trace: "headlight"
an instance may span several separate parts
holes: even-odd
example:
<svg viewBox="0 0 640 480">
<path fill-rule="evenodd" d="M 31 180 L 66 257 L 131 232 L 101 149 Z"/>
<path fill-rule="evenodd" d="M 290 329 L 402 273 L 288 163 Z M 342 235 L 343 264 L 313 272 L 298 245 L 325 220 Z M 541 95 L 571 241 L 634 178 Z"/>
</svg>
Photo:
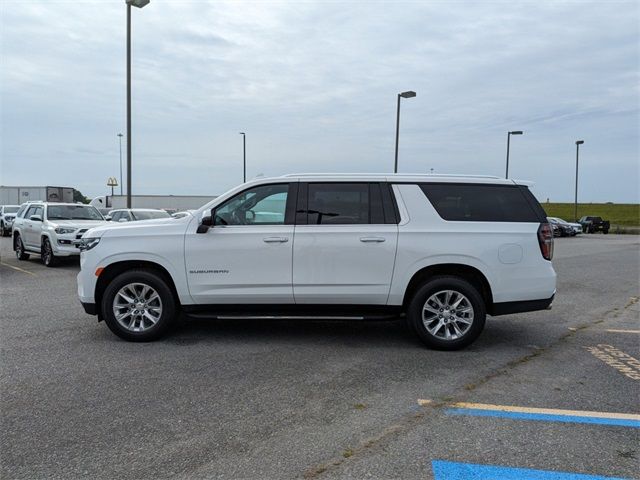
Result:
<svg viewBox="0 0 640 480">
<path fill-rule="evenodd" d="M 100 238 L 82 238 L 78 248 L 82 251 L 87 251 L 92 249 L 97 246 L 100 240 Z"/>
<path fill-rule="evenodd" d="M 75 232 L 76 229 L 74 228 L 69 228 L 59 227 L 55 229 L 55 232 L 58 234 L 70 234 L 74 232 Z"/>
</svg>

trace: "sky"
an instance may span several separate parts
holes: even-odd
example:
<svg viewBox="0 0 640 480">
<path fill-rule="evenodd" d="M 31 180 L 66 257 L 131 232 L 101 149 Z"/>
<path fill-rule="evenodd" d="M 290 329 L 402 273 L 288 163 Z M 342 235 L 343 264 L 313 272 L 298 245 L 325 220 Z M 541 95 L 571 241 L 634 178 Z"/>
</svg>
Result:
<svg viewBox="0 0 640 480">
<path fill-rule="evenodd" d="M 510 177 L 534 182 L 533 191 L 541 201 L 570 202 L 574 196 L 576 140 L 585 140 L 580 149 L 580 202 L 640 202 L 640 1 L 535 1 L 252 1 L 154 0 L 142 9 L 132 8 L 133 67 L 132 184 L 133 194 L 218 195 L 242 182 L 242 130 L 247 134 L 247 178 L 305 172 L 393 172 L 397 93 L 414 89 L 418 96 L 401 101 L 399 173 L 505 175 L 507 131 L 524 130 L 524 135 L 511 137 Z M 126 133 L 126 8 L 124 0 L 0 0 L 0 185 L 71 185 L 90 197 L 108 194 L 107 177 L 119 177 L 119 132 Z"/>
</svg>

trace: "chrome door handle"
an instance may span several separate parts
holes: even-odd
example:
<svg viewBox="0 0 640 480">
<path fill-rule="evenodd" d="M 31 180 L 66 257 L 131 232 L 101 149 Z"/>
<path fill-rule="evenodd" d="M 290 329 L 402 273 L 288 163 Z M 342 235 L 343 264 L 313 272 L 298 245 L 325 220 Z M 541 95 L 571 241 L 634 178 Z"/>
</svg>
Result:
<svg viewBox="0 0 640 480">
<path fill-rule="evenodd" d="M 385 238 L 381 237 L 360 237 L 360 241 L 366 243 L 380 243 L 385 241 Z"/>
<path fill-rule="evenodd" d="M 288 237 L 267 237 L 262 240 L 266 243 L 284 243 L 288 242 Z"/>
</svg>

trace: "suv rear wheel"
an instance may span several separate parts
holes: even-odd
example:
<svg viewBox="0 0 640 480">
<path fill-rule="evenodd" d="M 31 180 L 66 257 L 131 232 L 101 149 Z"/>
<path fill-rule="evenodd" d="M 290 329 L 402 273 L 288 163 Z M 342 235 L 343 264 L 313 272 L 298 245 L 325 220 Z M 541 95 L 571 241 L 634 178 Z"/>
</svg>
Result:
<svg viewBox="0 0 640 480">
<path fill-rule="evenodd" d="M 16 235 L 15 239 L 14 240 L 14 249 L 18 260 L 27 260 L 31 257 L 30 256 L 29 254 L 25 252 L 24 245 L 21 239 L 20 235 Z"/>
<path fill-rule="evenodd" d="M 486 316 L 486 308 L 483 298 L 475 287 L 467 281 L 459 277 L 451 276 L 438 276 L 428 281 L 419 288 L 411 300 L 407 313 L 408 320 L 414 330 L 425 344 L 432 348 L 442 350 L 456 350 L 471 344 L 480 334 L 484 327 Z"/>
<path fill-rule="evenodd" d="M 133 270 L 117 275 L 106 288 L 102 300 L 101 308 L 107 325 L 111 331 L 123 339 L 131 341 L 149 341 L 157 339 L 167 331 L 174 321 L 176 314 L 176 304 L 171 290 L 164 279 L 160 275 L 148 270 Z"/>
</svg>

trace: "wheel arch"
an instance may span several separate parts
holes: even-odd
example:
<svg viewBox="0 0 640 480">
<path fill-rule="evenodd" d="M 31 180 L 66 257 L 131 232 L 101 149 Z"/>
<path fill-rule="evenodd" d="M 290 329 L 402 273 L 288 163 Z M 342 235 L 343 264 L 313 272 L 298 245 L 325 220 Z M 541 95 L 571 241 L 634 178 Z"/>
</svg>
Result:
<svg viewBox="0 0 640 480">
<path fill-rule="evenodd" d="M 443 263 L 426 266 L 415 272 L 408 284 L 404 294 L 402 306 L 405 312 L 414 294 L 424 282 L 433 277 L 447 275 L 459 277 L 467 281 L 477 288 L 485 302 L 487 313 L 491 312 L 493 304 L 493 293 L 489 282 L 486 276 L 477 268 L 469 265 L 458 263 Z"/>
<path fill-rule="evenodd" d="M 145 260 L 123 260 L 111 264 L 104 268 L 97 280 L 94 295 L 98 318 L 103 319 L 102 304 L 102 300 L 105 289 L 110 282 L 120 274 L 133 269 L 141 269 L 153 272 L 161 277 L 168 285 L 172 293 L 177 306 L 180 307 L 180 301 L 176 286 L 172 277 L 168 270 L 163 266 L 156 262 Z"/>
</svg>

